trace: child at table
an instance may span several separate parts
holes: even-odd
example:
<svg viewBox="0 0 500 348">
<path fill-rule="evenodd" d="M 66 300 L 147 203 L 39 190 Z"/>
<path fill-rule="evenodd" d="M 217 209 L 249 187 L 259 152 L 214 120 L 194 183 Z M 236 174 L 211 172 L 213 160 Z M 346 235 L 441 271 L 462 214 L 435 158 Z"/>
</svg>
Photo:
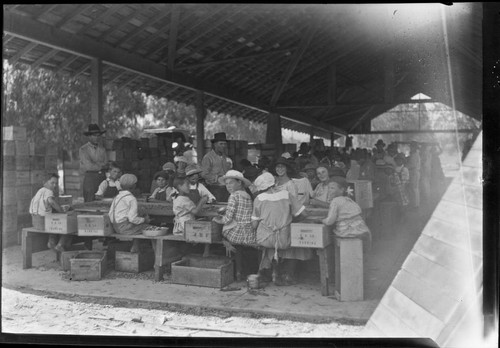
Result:
<svg viewBox="0 0 500 348">
<path fill-rule="evenodd" d="M 188 181 L 185 176 L 174 178 L 174 187 L 177 191 L 173 200 L 173 212 L 175 213 L 173 235 L 184 235 L 184 225 L 186 221 L 195 220 L 196 215 L 200 212 L 203 207 L 208 200 L 206 196 L 200 198 L 200 201 L 196 205 L 189 197 L 190 190 Z"/>
<path fill-rule="evenodd" d="M 63 213 L 67 211 L 69 207 L 65 206 L 61 207 L 55 199 L 55 195 L 54 193 L 58 183 L 59 176 L 54 173 L 47 174 L 47 177 L 43 187 L 39 189 L 31 201 L 29 209 L 29 212 L 32 216 L 33 226 L 37 228 L 44 226 L 44 221 L 46 214 L 55 212 L 59 213 Z M 71 244 L 72 236 L 68 235 L 50 234 L 47 247 L 58 252 L 63 252 Z"/>
<path fill-rule="evenodd" d="M 119 179 L 121 175 L 121 170 L 119 166 L 118 166 L 116 162 L 109 162 L 107 167 L 106 174 L 107 178 L 100 184 L 98 190 L 95 195 L 96 196 L 96 200 L 100 200 L 104 198 L 113 198 L 118 195 L 118 194 L 121 189 Z"/>
<path fill-rule="evenodd" d="M 114 198 L 109 211 L 110 220 L 116 233 L 127 235 L 134 235 L 141 234 L 144 229 L 150 226 L 149 224 L 150 220 L 149 216 L 142 217 L 138 216 L 138 203 L 136 198 L 130 191 L 136 187 L 137 177 L 132 174 L 125 174 L 120 177 L 121 190 L 118 195 Z M 138 252 L 140 244 L 138 239 L 135 238 L 130 252 Z"/>
<path fill-rule="evenodd" d="M 166 171 L 160 171 L 155 174 L 154 179 L 156 180 L 157 186 L 153 192 L 148 198 L 148 201 L 153 202 L 167 202 L 167 201 L 171 202 L 172 200 L 173 187 L 168 185 L 170 177 Z"/>
<path fill-rule="evenodd" d="M 359 205 L 350 198 L 344 195 L 347 188 L 347 182 L 344 177 L 336 176 L 332 176 L 330 179 L 330 188 L 333 198 L 330 204 L 328 214 L 326 218 L 321 221 L 328 226 L 334 225 L 333 230 L 334 235 L 340 237 L 358 237 L 364 240 L 364 250 L 367 251 L 371 248 L 371 234 L 361 215 L 362 211 Z"/>
</svg>

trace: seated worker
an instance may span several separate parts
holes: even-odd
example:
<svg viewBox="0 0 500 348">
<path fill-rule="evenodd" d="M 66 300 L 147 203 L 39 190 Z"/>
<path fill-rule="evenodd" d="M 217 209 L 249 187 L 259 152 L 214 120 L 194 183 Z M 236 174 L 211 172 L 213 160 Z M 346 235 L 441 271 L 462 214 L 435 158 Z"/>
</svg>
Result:
<svg viewBox="0 0 500 348">
<path fill-rule="evenodd" d="M 200 174 L 202 170 L 197 164 L 191 164 L 186 167 L 186 177 L 189 183 L 189 188 L 190 190 L 189 197 L 196 205 L 202 197 L 207 197 L 207 203 L 213 203 L 216 199 L 214 195 L 200 182 L 199 184 Z"/>
<path fill-rule="evenodd" d="M 272 174 L 268 173 L 263 173 L 254 181 L 259 193 L 255 199 L 252 215 L 252 225 L 256 231 L 256 238 L 257 244 L 265 248 L 263 251 L 261 262 L 259 266 L 259 275 L 264 279 L 269 279 L 268 271 L 273 267 L 272 276 L 272 280 L 275 285 L 289 285 L 296 282 L 292 277 L 296 263 L 290 258 L 286 259 L 283 263 L 287 270 L 283 278 L 280 271 L 280 267 L 279 257 L 285 258 L 290 257 L 288 249 L 291 243 L 290 238 L 292 217 L 297 217 L 304 213 L 305 207 L 300 205 L 295 196 L 291 195 L 287 190 L 280 190 L 275 188 L 275 180 Z"/>
<path fill-rule="evenodd" d="M 114 229 L 118 234 L 133 235 L 142 234 L 143 229 L 150 227 L 149 223 L 150 219 L 148 215 L 140 218 L 138 211 L 138 203 L 136 197 L 130 192 L 136 188 L 137 178 L 134 174 L 125 174 L 120 177 L 120 182 L 122 190 L 119 193 L 113 200 L 108 214 Z M 134 239 L 130 252 L 138 252 L 140 244 L 138 239 Z"/>
<path fill-rule="evenodd" d="M 113 198 L 118 194 L 121 189 L 119 179 L 121 175 L 121 170 L 118 166 L 116 162 L 109 162 L 107 166 L 106 175 L 107 178 L 100 184 L 98 190 L 95 194 L 96 200 L 100 200 L 104 198 Z"/>
<path fill-rule="evenodd" d="M 245 187 L 251 186 L 251 181 L 245 178 L 241 172 L 234 170 L 229 170 L 223 177 L 219 178 L 219 182 L 225 185 L 230 194 L 227 207 L 223 216 L 212 218 L 217 223 L 224 224 L 222 234 L 224 238 L 223 243 L 228 251 L 235 252 L 236 276 L 237 281 L 242 281 L 243 260 L 242 258 L 244 246 L 256 246 L 256 234 L 251 223 L 251 218 L 253 206 L 251 196 L 245 191 Z"/>
<path fill-rule="evenodd" d="M 330 203 L 328 214 L 326 218 L 321 221 L 328 226 L 334 225 L 333 230 L 333 235 L 340 237 L 358 237 L 364 240 L 364 250 L 366 251 L 370 249 L 371 245 L 371 234 L 361 215 L 362 211 L 359 205 L 349 197 L 345 196 L 345 192 L 348 184 L 344 177 L 336 176 L 332 176 L 330 180 L 331 191 L 333 198 Z"/>
<path fill-rule="evenodd" d="M 169 175 L 164 171 L 159 171 L 154 175 L 154 179 L 157 182 L 157 186 L 150 196 L 148 197 L 147 201 L 152 202 L 163 202 L 172 201 L 172 194 L 174 190 L 173 187 L 169 186 Z"/>
<path fill-rule="evenodd" d="M 329 168 L 323 165 L 319 165 L 316 170 L 317 175 L 319 182 L 316 187 L 310 200 L 310 205 L 317 207 L 328 208 L 330 203 L 333 198 L 331 191 L 329 187 Z"/>
<path fill-rule="evenodd" d="M 176 177 L 174 180 L 174 187 L 177 193 L 174 193 L 173 204 L 173 211 L 175 215 L 173 233 L 175 235 L 184 235 L 184 225 L 186 221 L 195 220 L 196 215 L 200 212 L 205 204 L 208 200 L 208 196 L 201 197 L 198 203 L 196 205 L 189 197 L 190 192 L 189 183 L 186 177 Z"/>
<path fill-rule="evenodd" d="M 63 213 L 67 211 L 69 207 L 61 207 L 55 199 L 55 195 L 54 193 L 58 183 L 59 176 L 54 173 L 49 173 L 43 187 L 39 189 L 31 201 L 29 209 L 29 212 L 32 216 L 33 226 L 43 226 L 46 214 L 55 212 L 59 213 Z M 63 252 L 71 244 L 72 236 L 70 235 L 50 234 L 47 247 L 58 252 Z"/>
<path fill-rule="evenodd" d="M 169 177 L 169 181 L 168 186 L 173 187 L 173 180 L 176 173 L 177 169 L 174 163 L 170 162 L 166 162 L 162 167 L 161 170 L 166 172 L 167 173 Z M 156 179 L 153 177 L 151 185 L 150 191 L 152 194 L 157 187 L 158 187 L 157 184 Z"/>
</svg>

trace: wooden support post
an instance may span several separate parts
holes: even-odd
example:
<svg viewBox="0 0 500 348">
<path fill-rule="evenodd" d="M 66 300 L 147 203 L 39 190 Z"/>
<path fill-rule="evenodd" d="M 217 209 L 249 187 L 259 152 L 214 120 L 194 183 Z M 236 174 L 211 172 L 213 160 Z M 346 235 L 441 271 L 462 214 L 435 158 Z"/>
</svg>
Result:
<svg viewBox="0 0 500 348">
<path fill-rule="evenodd" d="M 314 129 L 311 125 L 310 130 L 310 146 L 313 147 L 314 145 Z"/>
<path fill-rule="evenodd" d="M 204 123 L 206 115 L 206 110 L 204 100 L 204 91 L 197 91 L 195 109 L 196 107 L 196 141 L 197 161 L 200 165 L 204 155 Z"/>
<path fill-rule="evenodd" d="M 102 65 L 102 59 L 93 58 L 91 62 L 91 123 L 95 123 L 102 127 L 103 123 L 103 91 L 102 74 L 103 70 Z"/>
<path fill-rule="evenodd" d="M 331 132 L 330 134 L 331 144 L 332 149 L 334 145 L 335 136 L 335 133 L 333 132 Z"/>
<path fill-rule="evenodd" d="M 154 266 L 155 272 L 155 281 L 159 281 L 163 280 L 163 275 L 165 266 L 163 263 L 163 245 L 164 241 L 161 239 L 156 239 L 155 242 L 155 262 Z"/>
<path fill-rule="evenodd" d="M 282 146 L 281 123 L 281 119 L 279 114 L 273 113 L 268 113 L 268 119 L 266 135 L 266 144 L 275 144 L 275 151 L 276 157 L 280 156 L 282 152 Z"/>
</svg>

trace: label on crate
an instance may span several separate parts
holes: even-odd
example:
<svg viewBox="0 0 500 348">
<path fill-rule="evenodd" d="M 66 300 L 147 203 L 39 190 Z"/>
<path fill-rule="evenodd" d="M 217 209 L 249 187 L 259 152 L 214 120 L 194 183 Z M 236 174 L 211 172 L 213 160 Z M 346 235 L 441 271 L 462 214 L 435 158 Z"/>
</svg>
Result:
<svg viewBox="0 0 500 348">
<path fill-rule="evenodd" d="M 319 248 L 323 248 L 332 242 L 329 234 L 329 229 L 324 226 L 323 224 L 318 224 L 292 223 L 291 228 L 291 246 L 294 247 Z"/>
</svg>

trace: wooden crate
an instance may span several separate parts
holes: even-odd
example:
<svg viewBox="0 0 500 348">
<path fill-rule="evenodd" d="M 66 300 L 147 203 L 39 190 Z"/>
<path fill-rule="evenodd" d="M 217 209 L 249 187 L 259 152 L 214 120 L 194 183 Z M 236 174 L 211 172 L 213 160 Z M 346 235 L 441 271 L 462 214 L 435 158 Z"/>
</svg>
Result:
<svg viewBox="0 0 500 348">
<path fill-rule="evenodd" d="M 104 276 L 107 269 L 106 252 L 84 251 L 85 252 L 80 252 L 70 260 L 70 280 L 101 280 Z"/>
<path fill-rule="evenodd" d="M 2 167 L 4 171 L 15 171 L 16 169 L 16 157 L 14 156 L 3 156 L 2 159 Z"/>
<path fill-rule="evenodd" d="M 31 199 L 34 195 L 32 190 L 32 186 L 28 184 L 29 185 L 22 185 L 16 186 L 16 193 L 17 199 Z"/>
<path fill-rule="evenodd" d="M 221 288 L 231 284 L 234 280 L 234 275 L 233 264 L 231 260 L 227 258 L 213 256 L 203 257 L 200 255 L 189 255 L 184 257 L 179 261 L 172 263 L 171 270 L 172 282 L 178 284 L 192 285 L 216 288 Z"/>
<path fill-rule="evenodd" d="M 30 169 L 30 156 L 17 156 L 15 160 L 15 167 L 17 171 L 29 171 Z"/>
<path fill-rule="evenodd" d="M 308 223 L 291 223 L 291 247 L 314 248 L 323 248 L 332 243 L 331 231 L 331 227 L 322 224 Z"/>
<path fill-rule="evenodd" d="M 63 271 L 69 271 L 71 268 L 71 264 L 70 260 L 80 253 L 81 252 L 83 251 L 79 250 L 75 250 L 73 251 L 65 251 L 61 253 L 60 262 Z"/>
<path fill-rule="evenodd" d="M 361 239 L 357 238 L 343 238 L 335 237 L 335 296 L 340 301 L 363 301 L 363 289 L 364 285 L 363 280 L 363 243 Z"/>
<path fill-rule="evenodd" d="M 195 220 L 191 221 L 185 221 L 185 231 L 184 237 L 187 242 L 208 243 L 218 242 L 222 240 L 222 227 L 224 226 L 213 221 L 200 221 Z"/>
<path fill-rule="evenodd" d="M 350 180 L 348 182 L 347 195 L 352 199 L 363 209 L 373 208 L 372 182 L 369 180 Z"/>
<path fill-rule="evenodd" d="M 72 205 L 73 200 L 73 196 L 71 195 L 58 195 L 60 196 L 56 197 L 56 201 L 57 201 L 59 205 Z"/>
<path fill-rule="evenodd" d="M 2 139 L 5 140 L 19 140 L 26 141 L 26 127 L 8 126 L 6 127 L 2 127 Z"/>
<path fill-rule="evenodd" d="M 154 265 L 155 255 L 152 249 L 147 250 L 136 253 L 129 252 L 125 251 L 116 251 L 115 256 L 115 270 L 117 271 L 133 273 L 138 273 L 152 269 Z"/>
<path fill-rule="evenodd" d="M 29 213 L 29 208 L 31 203 L 31 199 L 29 198 L 27 199 L 18 199 L 17 202 L 17 214 L 24 214 Z"/>
<path fill-rule="evenodd" d="M 45 231 L 58 234 L 73 234 L 78 231 L 77 222 L 77 216 L 75 212 L 69 212 L 67 213 L 50 213 L 46 214 L 45 219 Z"/>
<path fill-rule="evenodd" d="M 23 156 L 29 156 L 30 150 L 28 143 L 24 140 L 21 141 L 17 140 L 16 139 L 15 144 L 16 150 L 15 148 L 16 153 L 16 157 Z"/>
<path fill-rule="evenodd" d="M 57 156 L 46 156 L 45 159 L 45 169 L 50 171 L 51 170 L 57 170 Z"/>
<path fill-rule="evenodd" d="M 114 233 L 114 231 L 108 215 L 109 214 L 97 215 L 92 215 L 80 214 L 77 216 L 78 234 L 80 236 L 108 236 Z"/>
<path fill-rule="evenodd" d="M 30 156 L 30 169 L 33 170 L 39 170 L 44 171 L 45 169 L 45 156 L 36 155 L 34 156 Z"/>
<path fill-rule="evenodd" d="M 16 171 L 10 170 L 9 171 L 5 170 L 3 173 L 3 185 L 2 183 L 3 188 L 15 188 L 17 180 L 17 178 Z"/>
<path fill-rule="evenodd" d="M 13 141 L 3 141 L 2 144 L 2 152 L 4 156 L 15 156 L 15 142 Z"/>
<path fill-rule="evenodd" d="M 26 171 L 16 171 L 16 186 L 29 185 L 31 185 L 31 177 L 29 169 L 28 171 L 24 170 Z"/>
<path fill-rule="evenodd" d="M 45 180 L 46 180 L 46 172 L 43 170 L 31 170 L 30 173 L 30 182 L 32 185 L 34 184 L 42 186 L 43 185 Z"/>
</svg>

